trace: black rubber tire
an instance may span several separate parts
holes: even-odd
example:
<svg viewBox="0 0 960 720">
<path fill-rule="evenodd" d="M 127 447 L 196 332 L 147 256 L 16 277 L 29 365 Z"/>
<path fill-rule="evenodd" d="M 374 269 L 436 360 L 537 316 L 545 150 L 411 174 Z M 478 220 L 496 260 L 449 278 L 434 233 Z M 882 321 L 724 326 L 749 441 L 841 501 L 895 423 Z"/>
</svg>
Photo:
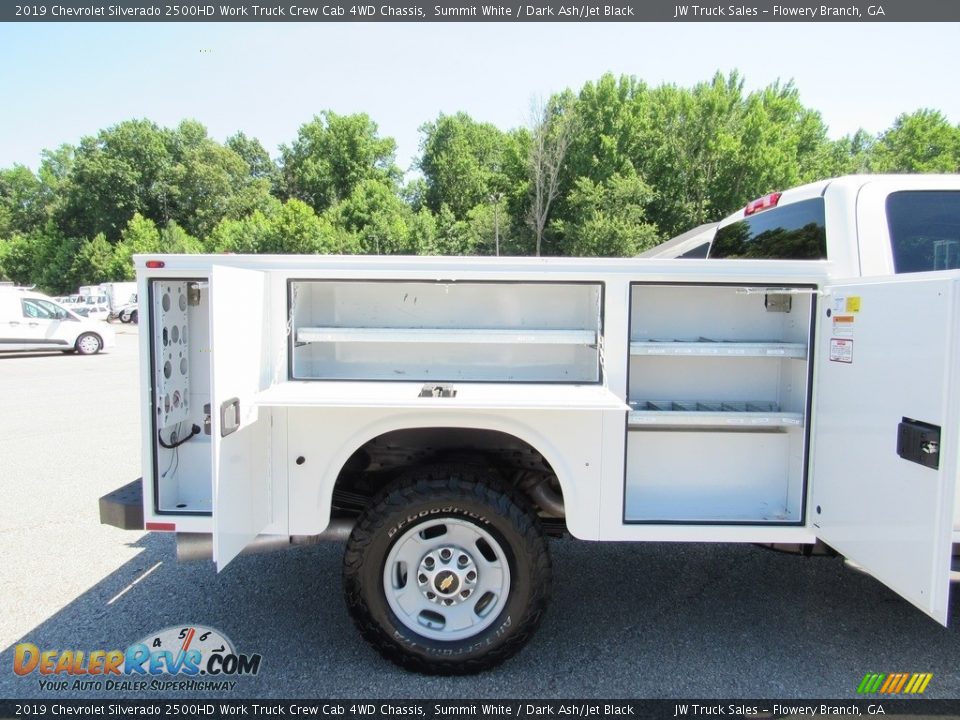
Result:
<svg viewBox="0 0 960 720">
<path fill-rule="evenodd" d="M 346 602 L 351 615 L 362 635 L 386 658 L 407 669 L 428 674 L 451 675 L 473 674 L 496 666 L 517 652 L 530 638 L 540 622 L 549 600 L 552 568 L 547 541 L 536 515 L 528 500 L 493 474 L 465 466 L 441 466 L 416 469 L 378 495 L 361 515 L 349 539 L 344 556 L 343 577 Z M 386 600 L 382 571 L 392 544 L 419 522 L 433 521 L 446 516 L 476 524 L 498 541 L 509 563 L 511 581 L 506 603 L 498 618 L 476 635 L 457 641 L 439 641 L 416 634 L 396 617 Z M 431 513 L 421 519 L 420 512 Z"/>
<path fill-rule="evenodd" d="M 128 321 L 134 324 L 138 324 L 138 310 L 133 310 L 130 315 L 130 320 Z"/>
</svg>

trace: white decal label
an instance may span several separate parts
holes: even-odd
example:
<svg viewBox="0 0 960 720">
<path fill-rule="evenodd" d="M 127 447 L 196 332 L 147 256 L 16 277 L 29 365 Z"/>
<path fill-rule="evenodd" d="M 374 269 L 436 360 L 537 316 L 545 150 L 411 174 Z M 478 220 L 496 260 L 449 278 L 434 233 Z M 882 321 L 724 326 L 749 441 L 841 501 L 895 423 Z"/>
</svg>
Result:
<svg viewBox="0 0 960 720">
<path fill-rule="evenodd" d="M 831 338 L 830 343 L 830 361 L 852 364 L 853 360 L 853 340 L 842 338 Z"/>
</svg>

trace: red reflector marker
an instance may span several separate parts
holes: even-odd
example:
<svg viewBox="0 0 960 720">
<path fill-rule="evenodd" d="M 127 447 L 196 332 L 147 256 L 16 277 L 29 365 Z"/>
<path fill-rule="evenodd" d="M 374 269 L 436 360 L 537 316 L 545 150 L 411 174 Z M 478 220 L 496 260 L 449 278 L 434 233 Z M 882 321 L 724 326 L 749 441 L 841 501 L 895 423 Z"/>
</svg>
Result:
<svg viewBox="0 0 960 720">
<path fill-rule="evenodd" d="M 176 528 L 175 523 L 157 522 L 149 522 L 145 523 L 145 530 L 156 531 L 176 532 Z"/>
<path fill-rule="evenodd" d="M 164 261 L 154 260 L 148 260 L 145 264 L 147 268 L 163 268 L 165 265 Z"/>
<path fill-rule="evenodd" d="M 745 206 L 744 215 L 749 216 L 758 212 L 777 206 L 782 194 L 781 192 L 775 192 L 752 201 Z"/>
</svg>

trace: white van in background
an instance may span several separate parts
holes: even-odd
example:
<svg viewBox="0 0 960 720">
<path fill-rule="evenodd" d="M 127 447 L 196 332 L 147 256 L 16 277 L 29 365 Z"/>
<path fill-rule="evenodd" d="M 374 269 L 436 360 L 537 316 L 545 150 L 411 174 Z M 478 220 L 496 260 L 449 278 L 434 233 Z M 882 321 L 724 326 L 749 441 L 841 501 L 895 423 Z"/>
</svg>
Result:
<svg viewBox="0 0 960 720">
<path fill-rule="evenodd" d="M 56 303 L 50 297 L 34 291 L 8 287 L 0 287 L 0 351 L 58 350 L 88 355 L 97 353 L 116 344 L 114 330 L 104 322 L 84 318 Z"/>
</svg>

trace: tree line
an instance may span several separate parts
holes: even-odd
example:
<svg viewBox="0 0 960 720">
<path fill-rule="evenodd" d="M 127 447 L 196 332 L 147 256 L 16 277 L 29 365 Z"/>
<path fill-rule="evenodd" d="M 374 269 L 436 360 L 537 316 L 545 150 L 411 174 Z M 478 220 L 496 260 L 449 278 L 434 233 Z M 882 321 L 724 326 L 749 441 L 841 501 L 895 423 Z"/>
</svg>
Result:
<svg viewBox="0 0 960 720">
<path fill-rule="evenodd" d="M 0 277 L 59 293 L 102 281 L 132 279 L 134 253 L 179 252 L 631 256 L 693 226 L 721 218 L 764 193 L 850 172 L 960 172 L 960 129 L 932 108 L 901 115 L 876 137 L 863 131 L 832 141 L 818 111 L 804 106 L 793 83 L 776 83 L 749 93 L 735 71 L 689 87 L 649 86 L 635 77 L 608 75 L 535 104 L 527 127 L 504 130 L 461 113 L 437 117 L 421 126 L 421 143 L 411 180 L 396 163 L 396 145 L 367 114 L 341 115 L 327 109 L 299 128 L 296 138 L 273 158 L 257 139 L 239 132 L 220 144 L 192 119 L 168 129 L 146 120 L 127 120 L 73 144 L 43 152 L 38 172 L 20 165 L 0 170 Z"/>
</svg>

